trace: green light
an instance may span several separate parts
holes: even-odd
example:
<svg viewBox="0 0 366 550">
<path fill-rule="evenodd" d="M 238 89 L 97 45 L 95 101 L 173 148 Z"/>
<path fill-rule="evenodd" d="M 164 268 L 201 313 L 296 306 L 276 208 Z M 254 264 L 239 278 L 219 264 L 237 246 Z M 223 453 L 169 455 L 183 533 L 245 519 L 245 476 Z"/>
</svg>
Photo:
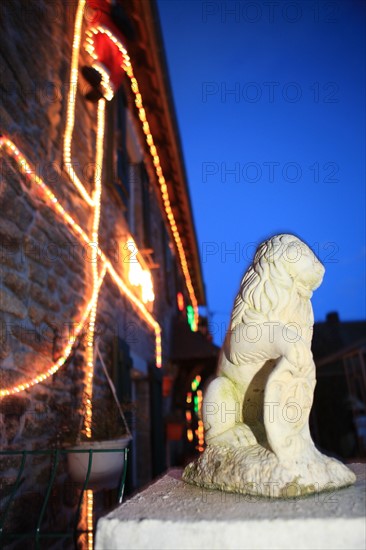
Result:
<svg viewBox="0 0 366 550">
<path fill-rule="evenodd" d="M 194 396 L 194 411 L 197 412 L 198 412 L 199 409 L 198 396 Z"/>
<path fill-rule="evenodd" d="M 196 376 L 191 383 L 191 387 L 192 391 L 196 391 L 200 384 L 200 377 Z"/>
<path fill-rule="evenodd" d="M 187 320 L 191 330 L 194 331 L 195 326 L 194 313 L 193 307 L 190 305 L 188 305 L 186 309 L 187 309 Z"/>
</svg>

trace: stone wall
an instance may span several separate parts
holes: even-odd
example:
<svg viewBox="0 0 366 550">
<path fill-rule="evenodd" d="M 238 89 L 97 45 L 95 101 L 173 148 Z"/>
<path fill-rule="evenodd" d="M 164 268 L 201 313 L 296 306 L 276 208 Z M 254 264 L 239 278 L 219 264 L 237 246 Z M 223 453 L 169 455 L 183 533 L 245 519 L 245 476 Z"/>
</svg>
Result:
<svg viewBox="0 0 366 550">
<path fill-rule="evenodd" d="M 91 297 L 92 277 L 87 245 L 82 246 L 44 200 L 36 186 L 23 176 L 14 160 L 3 154 L 1 158 L 0 189 L 0 386 L 7 388 L 45 372 L 58 358 L 61 350 Z M 76 2 L 12 0 L 1 5 L 0 94 L 0 133 L 11 139 L 85 232 L 91 234 L 91 210 L 73 186 L 63 169 L 62 162 L 69 76 Z M 47 450 L 61 446 L 80 425 L 85 377 L 85 338 L 71 357 L 57 373 L 30 389 L 0 400 L 0 433 L 2 450 Z M 111 360 L 111 342 L 116 334 L 127 343 L 132 354 L 148 365 L 155 361 L 155 341 L 153 333 L 126 298 L 107 274 L 99 298 L 96 336 L 108 367 Z M 151 238 L 155 261 L 160 267 L 153 272 L 156 300 L 151 310 L 162 327 L 164 359 L 168 359 L 171 317 L 176 313 L 175 299 L 168 299 L 166 288 L 175 296 L 177 279 L 174 267 L 167 281 L 163 271 L 162 217 L 154 189 L 150 187 Z M 128 267 L 124 245 L 129 231 L 122 204 L 111 183 L 103 182 L 100 230 L 100 242 L 118 273 L 127 281 Z M 96 138 L 96 107 L 83 99 L 85 84 L 80 78 L 76 102 L 75 124 L 71 154 L 79 176 L 87 190 L 91 192 Z M 141 453 L 136 463 L 139 483 L 145 483 L 151 476 L 148 417 L 148 396 L 147 371 L 142 373 L 135 391 L 137 418 L 135 428 L 138 432 L 136 452 Z M 27 461 L 21 491 L 20 511 L 26 509 L 30 502 L 39 503 L 50 469 L 49 460 L 36 455 Z M 59 517 L 67 518 L 73 509 L 77 492 L 66 478 L 66 465 L 62 461 L 58 475 L 58 483 L 53 495 L 53 506 L 64 511 Z M 15 480 L 19 458 L 1 458 L 1 492 L 8 493 Z M 94 395 L 95 406 L 106 391 L 107 383 L 99 363 L 95 372 Z M 136 189 L 135 208 L 141 213 L 142 190 Z M 8 517 L 14 528 L 18 527 L 19 518 L 16 512 Z M 80 65 L 84 63 L 85 54 L 81 52 Z M 171 265 L 176 261 L 172 252 Z"/>
</svg>

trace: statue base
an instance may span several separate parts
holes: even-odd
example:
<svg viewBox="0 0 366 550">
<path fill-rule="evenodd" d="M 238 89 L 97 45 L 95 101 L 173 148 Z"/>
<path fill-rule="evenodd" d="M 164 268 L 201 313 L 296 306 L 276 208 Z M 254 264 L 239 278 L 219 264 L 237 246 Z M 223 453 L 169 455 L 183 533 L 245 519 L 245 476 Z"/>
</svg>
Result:
<svg viewBox="0 0 366 550">
<path fill-rule="evenodd" d="M 185 468 L 182 478 L 186 482 L 210 489 L 218 489 L 222 491 L 274 498 L 292 498 L 325 491 L 330 491 L 351 485 L 356 481 L 356 476 L 352 471 L 336 459 L 325 456 L 318 451 L 314 447 L 306 451 L 303 456 L 296 459 L 286 460 L 279 460 L 275 454 L 260 445 L 236 448 L 216 445 L 209 445 L 199 457 Z"/>
</svg>

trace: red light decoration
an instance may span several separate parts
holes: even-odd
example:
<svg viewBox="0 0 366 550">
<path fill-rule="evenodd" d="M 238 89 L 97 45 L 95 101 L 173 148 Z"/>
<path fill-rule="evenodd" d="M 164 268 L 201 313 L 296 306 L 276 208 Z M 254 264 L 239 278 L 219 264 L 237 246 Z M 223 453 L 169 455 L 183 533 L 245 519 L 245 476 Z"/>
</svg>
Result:
<svg viewBox="0 0 366 550">
<path fill-rule="evenodd" d="M 182 293 L 180 291 L 177 295 L 177 302 L 178 310 L 180 311 L 184 311 L 184 298 Z"/>
</svg>

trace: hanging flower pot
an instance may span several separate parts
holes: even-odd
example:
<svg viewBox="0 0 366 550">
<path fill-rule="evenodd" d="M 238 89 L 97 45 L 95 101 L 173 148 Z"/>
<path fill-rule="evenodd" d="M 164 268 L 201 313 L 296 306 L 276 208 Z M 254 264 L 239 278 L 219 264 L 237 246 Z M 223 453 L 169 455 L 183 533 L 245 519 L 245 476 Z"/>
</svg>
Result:
<svg viewBox="0 0 366 550">
<path fill-rule="evenodd" d="M 83 441 L 77 440 L 76 444 L 67 448 L 67 458 L 69 474 L 72 480 L 91 490 L 110 489 L 115 488 L 123 482 L 126 471 L 126 449 L 132 438 L 130 431 L 117 396 L 115 387 L 110 377 L 97 343 L 94 352 L 94 363 L 98 355 L 111 391 L 111 399 L 107 400 L 99 398 L 97 403 L 98 407 L 92 411 L 92 421 L 89 427 L 91 437 Z M 82 414 L 81 423 L 86 418 Z M 82 431 L 80 423 L 79 430 L 79 436 Z"/>
<path fill-rule="evenodd" d="M 118 439 L 105 441 L 86 441 L 68 449 L 67 456 L 69 474 L 73 481 L 82 485 L 85 483 L 90 465 L 90 470 L 87 488 L 95 490 L 110 489 L 117 487 L 120 483 L 125 465 L 125 450 L 132 438 L 128 435 Z"/>
</svg>

